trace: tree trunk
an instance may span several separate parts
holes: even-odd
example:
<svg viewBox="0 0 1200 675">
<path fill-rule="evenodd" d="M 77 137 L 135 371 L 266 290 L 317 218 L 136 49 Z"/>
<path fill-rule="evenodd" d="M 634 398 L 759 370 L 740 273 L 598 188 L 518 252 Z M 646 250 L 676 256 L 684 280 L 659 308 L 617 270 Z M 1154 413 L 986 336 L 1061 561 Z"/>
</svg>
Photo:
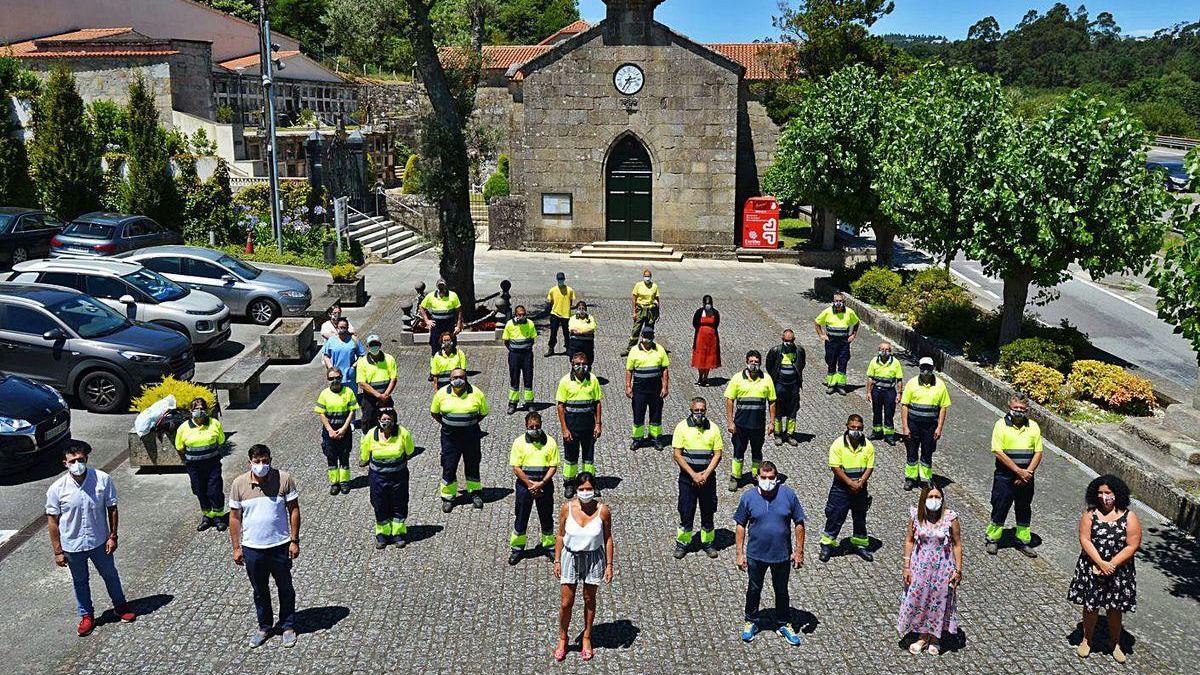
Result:
<svg viewBox="0 0 1200 675">
<path fill-rule="evenodd" d="M 1001 320 L 998 344 L 998 348 L 1002 347 L 1020 336 L 1021 324 L 1032 278 L 1032 274 L 1024 270 L 1019 270 L 1003 277 L 1003 304 L 1001 310 Z"/>
<path fill-rule="evenodd" d="M 872 228 L 874 232 L 876 240 L 876 265 L 883 267 L 891 267 L 893 260 L 893 247 L 896 236 L 896 231 L 892 224 L 881 220 L 872 223 Z"/>
<path fill-rule="evenodd" d="M 952 263 L 958 252 L 957 248 L 952 247 L 946 254 L 943 261 L 943 265 L 946 272 L 949 274 L 951 267 Z"/>
<path fill-rule="evenodd" d="M 450 287 L 457 293 L 464 308 L 464 319 L 474 320 L 475 294 L 473 271 L 473 259 L 475 248 L 475 233 L 470 211 L 470 185 L 468 152 L 465 134 L 465 121 L 459 111 L 444 69 L 439 59 L 429 16 L 429 5 L 423 0 L 405 0 L 409 15 L 408 34 L 414 52 L 417 72 L 428 96 L 442 140 L 437 149 L 445 183 L 439 187 L 439 225 L 442 241 L 440 271 Z"/>
</svg>

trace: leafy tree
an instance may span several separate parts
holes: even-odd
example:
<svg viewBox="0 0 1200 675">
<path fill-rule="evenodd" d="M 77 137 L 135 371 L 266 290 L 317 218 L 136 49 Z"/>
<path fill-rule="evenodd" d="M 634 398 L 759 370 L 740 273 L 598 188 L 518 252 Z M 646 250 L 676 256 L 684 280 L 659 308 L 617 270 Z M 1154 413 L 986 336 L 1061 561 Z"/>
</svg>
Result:
<svg viewBox="0 0 1200 675">
<path fill-rule="evenodd" d="M 892 94 L 890 78 L 879 75 L 867 66 L 859 64 L 848 67 L 810 86 L 798 102 L 797 113 L 785 127 L 780 137 L 773 165 L 764 178 L 764 189 L 784 200 L 833 210 L 842 220 L 859 226 L 872 225 L 876 233 L 878 262 L 882 265 L 890 264 L 894 232 L 891 221 L 880 209 L 880 199 L 872 184 L 877 180 L 876 144 L 883 130 L 884 111 Z"/>
<path fill-rule="evenodd" d="M 24 131 L 16 121 L 16 116 L 11 109 L 10 96 L 22 93 L 24 77 L 31 75 L 22 69 L 20 61 L 5 57 L 0 59 L 0 205 L 26 206 L 31 207 L 36 205 L 37 199 L 29 173 L 29 160 L 24 139 Z"/>
<path fill-rule="evenodd" d="M 220 158 L 212 176 L 203 181 L 191 180 L 186 184 L 187 188 L 184 199 L 183 220 L 183 233 L 186 240 L 201 245 L 208 245 L 209 232 L 214 232 L 218 245 L 237 244 L 244 234 L 235 221 L 233 206 L 233 201 L 228 164 Z"/>
<path fill-rule="evenodd" d="M 492 28 L 488 36 L 493 43 L 520 44 L 535 44 L 580 18 L 577 0 L 503 0 L 497 9 Z"/>
<path fill-rule="evenodd" d="M 1172 227 L 1182 233 L 1181 240 L 1168 247 L 1161 260 L 1154 262 L 1149 278 L 1151 283 L 1157 290 L 1157 308 L 1159 317 L 1175 325 L 1175 331 L 1190 342 L 1200 365 L 1200 210 L 1193 205 L 1176 209 L 1172 217 Z M 1194 185 L 1200 174 L 1200 152 L 1194 149 L 1187 154 L 1186 165 Z"/>
<path fill-rule="evenodd" d="M 794 8 L 786 1 L 780 3 L 780 15 L 773 18 L 773 24 L 781 33 L 781 38 L 795 47 L 794 76 L 815 79 L 825 77 L 852 64 L 864 64 L 880 72 L 888 71 L 901 53 L 869 33 L 869 29 L 880 19 L 895 10 L 892 0 L 798 0 Z"/>
<path fill-rule="evenodd" d="M 103 152 L 108 151 L 122 151 L 126 145 L 126 133 L 128 124 L 126 108 L 112 101 L 105 99 L 96 99 L 86 105 L 86 118 L 87 124 L 93 135 L 98 148 Z"/>
<path fill-rule="evenodd" d="M 312 55 L 321 56 L 328 40 L 327 28 L 321 20 L 327 8 L 328 0 L 271 0 L 268 4 L 268 13 L 272 29 L 299 40 L 302 50 Z"/>
<path fill-rule="evenodd" d="M 977 69 L 984 73 L 990 74 L 995 72 L 998 46 L 1001 38 L 1001 32 L 997 20 L 992 16 L 988 16 L 973 24 L 968 31 L 967 38 L 962 44 L 960 48 L 962 60 L 974 64 Z"/>
<path fill-rule="evenodd" d="M 34 136 L 30 146 L 30 172 L 35 182 L 41 204 L 48 210 L 63 220 L 70 220 L 81 214 L 99 209 L 99 196 L 102 184 L 102 173 L 97 145 L 85 119 L 83 102 L 76 88 L 74 76 L 64 65 L 59 65 L 51 74 L 38 101 L 33 119 Z"/>
<path fill-rule="evenodd" d="M 202 3 L 247 21 L 256 22 L 258 17 L 257 3 L 250 0 L 197 0 Z"/>
<path fill-rule="evenodd" d="M 927 251 L 945 261 L 947 268 L 979 217 L 967 195 L 993 186 L 997 160 L 1006 144 L 1011 143 L 1013 123 L 1005 95 L 997 79 L 980 74 L 965 66 L 947 67 L 935 64 L 926 66 L 900 83 L 895 105 L 888 106 L 880 147 L 879 175 L 874 185 L 880 196 L 882 210 L 896 223 L 897 228 Z"/>
<path fill-rule="evenodd" d="M 1076 264 L 1096 277 L 1143 266 L 1161 244 L 1163 229 L 1161 217 L 1170 202 L 1157 177 L 1145 170 L 1147 134 L 1140 123 L 1122 110 L 1076 92 L 1041 119 L 1023 125 L 998 156 L 994 186 L 967 194 L 968 208 L 979 216 L 972 234 L 966 241 L 966 253 L 981 262 L 986 273 L 1004 280 L 999 345 L 1007 344 L 1018 336 L 1030 284 L 1049 288 L 1069 278 L 1069 265 Z"/>
<path fill-rule="evenodd" d="M 127 212 L 145 215 L 168 227 L 182 228 L 179 197 L 171 172 L 165 132 L 160 126 L 151 88 L 141 76 L 137 75 L 130 83 L 128 97 L 127 156 L 128 172 L 124 189 L 124 205 Z"/>
</svg>

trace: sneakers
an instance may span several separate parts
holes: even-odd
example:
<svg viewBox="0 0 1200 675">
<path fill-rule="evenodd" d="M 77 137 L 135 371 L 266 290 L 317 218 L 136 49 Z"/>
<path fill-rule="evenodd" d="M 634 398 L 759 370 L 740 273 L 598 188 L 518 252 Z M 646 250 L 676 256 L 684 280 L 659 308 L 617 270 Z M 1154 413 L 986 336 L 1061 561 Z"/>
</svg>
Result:
<svg viewBox="0 0 1200 675">
<path fill-rule="evenodd" d="M 259 647 L 266 642 L 269 637 L 269 633 L 261 630 L 257 630 L 250 635 L 248 642 L 251 649 Z"/>
<path fill-rule="evenodd" d="M 846 386 L 840 384 L 835 386 L 835 392 L 843 396 L 847 395 L 850 392 Z"/>
<path fill-rule="evenodd" d="M 685 547 L 677 543 L 674 549 L 673 556 L 676 560 L 683 559 L 686 555 L 687 552 Z"/>
<path fill-rule="evenodd" d="M 743 625 L 743 627 L 740 633 L 740 637 L 742 641 L 747 643 L 751 642 L 758 633 L 760 629 L 754 622 L 746 621 Z"/>
<path fill-rule="evenodd" d="M 385 549 L 388 544 L 388 539 L 385 535 L 381 534 L 377 534 L 375 537 L 375 550 L 381 550 Z"/>
<path fill-rule="evenodd" d="M 1038 554 L 1034 551 L 1030 545 L 1022 543 L 1018 543 L 1015 548 L 1020 553 L 1024 555 L 1029 558 L 1034 559 L 1038 557 Z"/>
<path fill-rule="evenodd" d="M 785 435 L 777 432 L 774 436 L 774 442 L 777 447 L 782 446 L 785 441 Z"/>
<path fill-rule="evenodd" d="M 282 646 L 286 648 L 291 648 L 295 646 L 297 642 L 297 633 L 291 629 L 286 629 L 282 635 Z"/>
<path fill-rule="evenodd" d="M 868 436 L 868 439 L 874 441 L 883 439 L 884 437 L 881 431 L 875 430 Z"/>
<path fill-rule="evenodd" d="M 905 477 L 904 482 L 904 490 L 909 491 L 913 490 L 920 483 L 915 479 Z"/>
<path fill-rule="evenodd" d="M 330 484 L 329 494 L 332 496 L 339 494 L 341 490 L 340 485 L 336 483 Z"/>
<path fill-rule="evenodd" d="M 836 385 L 828 384 L 826 386 L 826 391 L 827 395 L 831 395 L 835 393 L 837 389 Z"/>
<path fill-rule="evenodd" d="M 707 544 L 702 547 L 703 552 L 710 558 L 714 559 L 718 558 L 718 553 L 713 544 Z"/>
<path fill-rule="evenodd" d="M 206 515 L 202 516 L 196 528 L 196 532 L 201 532 L 213 527 L 214 523 L 212 518 Z"/>
<path fill-rule="evenodd" d="M 452 501 L 443 499 L 442 502 L 442 512 L 446 514 L 451 513 L 453 509 L 453 505 Z"/>
<path fill-rule="evenodd" d="M 77 630 L 79 637 L 85 637 L 91 634 L 95 627 L 95 621 L 93 616 L 89 614 L 81 616 Z"/>
<path fill-rule="evenodd" d="M 349 495 L 351 490 L 349 482 L 341 482 L 340 485 L 340 491 L 342 495 Z"/>
<path fill-rule="evenodd" d="M 872 553 L 868 549 L 864 547 L 855 547 L 854 552 L 862 559 L 867 562 L 873 562 L 874 558 Z"/>
<path fill-rule="evenodd" d="M 213 519 L 215 529 L 219 532 L 223 532 L 227 530 L 228 524 L 226 520 L 226 516 L 220 516 Z"/>
<path fill-rule="evenodd" d="M 517 403 L 514 401 L 510 401 L 507 406 L 506 414 L 510 415 L 514 414 L 517 410 Z"/>
<path fill-rule="evenodd" d="M 728 483 L 728 490 L 731 492 L 737 492 L 740 487 L 740 479 L 734 476 L 730 476 Z"/>
<path fill-rule="evenodd" d="M 398 535 L 393 537 L 392 544 L 397 548 L 405 548 L 407 545 L 407 540 L 406 535 Z"/>
<path fill-rule="evenodd" d="M 784 624 L 778 628 L 776 632 L 788 642 L 791 646 L 797 646 L 802 643 L 802 639 L 800 635 L 794 631 L 792 627 L 788 624 Z"/>
<path fill-rule="evenodd" d="M 664 445 L 660 437 L 656 436 L 652 439 L 652 443 L 655 450 L 661 451 L 664 449 Z"/>
<path fill-rule="evenodd" d="M 472 504 L 475 509 L 484 509 L 484 502 L 480 493 L 478 492 L 472 492 L 471 495 Z"/>
<path fill-rule="evenodd" d="M 825 544 L 821 544 L 820 549 L 819 556 L 819 560 L 824 563 L 829 561 L 832 554 L 832 546 Z"/>
<path fill-rule="evenodd" d="M 137 614 L 133 612 L 127 603 L 126 603 L 114 608 L 114 612 L 120 621 L 128 623 L 136 620 Z"/>
<path fill-rule="evenodd" d="M 629 448 L 630 452 L 638 450 L 642 444 L 642 439 L 634 438 L 630 441 Z"/>
<path fill-rule="evenodd" d="M 799 445 L 799 441 L 794 434 L 788 434 L 786 438 L 786 442 L 791 446 L 796 447 Z"/>
<path fill-rule="evenodd" d="M 998 542 L 992 541 L 988 541 L 985 546 L 985 551 L 990 555 L 997 555 L 999 547 Z"/>
<path fill-rule="evenodd" d="M 508 563 L 510 566 L 514 566 L 518 564 L 522 557 L 522 550 L 518 549 L 512 549 L 508 558 Z"/>
</svg>

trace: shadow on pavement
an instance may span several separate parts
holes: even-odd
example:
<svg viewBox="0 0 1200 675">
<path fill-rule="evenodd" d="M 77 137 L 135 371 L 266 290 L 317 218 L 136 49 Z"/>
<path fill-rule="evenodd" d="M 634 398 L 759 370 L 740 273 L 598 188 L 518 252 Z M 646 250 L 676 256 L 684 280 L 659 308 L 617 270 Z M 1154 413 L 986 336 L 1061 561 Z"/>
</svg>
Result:
<svg viewBox="0 0 1200 675">
<path fill-rule="evenodd" d="M 595 479 L 595 486 L 597 490 L 605 491 L 617 488 L 623 480 L 619 477 L 615 476 L 600 476 Z"/>
<path fill-rule="evenodd" d="M 1099 653 L 1110 654 L 1112 649 L 1107 621 L 1103 613 L 1098 620 L 1095 628 L 1091 645 L 1093 653 Z M 1138 639 L 1127 630 L 1123 624 L 1120 645 L 1123 652 L 1130 656 L 1134 653 Z M 1084 633 L 1081 620 L 1067 637 L 1068 643 L 1072 646 L 1077 646 L 1082 642 Z"/>
<path fill-rule="evenodd" d="M 484 487 L 481 491 L 481 496 L 485 504 L 489 504 L 501 501 L 515 491 L 511 488 Z"/>
<path fill-rule="evenodd" d="M 605 649 L 628 649 L 633 645 L 640 633 L 640 629 L 629 620 L 624 619 L 615 621 L 593 624 L 592 641 L 594 648 Z"/>
<path fill-rule="evenodd" d="M 9 473 L 0 473 L 0 486 L 12 486 L 41 480 L 65 471 L 61 459 L 61 454 L 57 453 L 44 452 L 39 455 L 34 463 L 20 470 Z"/>
<path fill-rule="evenodd" d="M 237 356 L 245 349 L 246 345 L 240 342 L 231 340 L 214 349 L 203 349 L 195 353 L 195 363 L 206 363 L 217 362 Z"/>
<path fill-rule="evenodd" d="M 967 641 L 967 635 L 960 625 L 956 634 L 948 633 L 943 633 L 939 638 L 939 650 L 943 653 L 954 652 L 965 648 Z M 918 633 L 914 632 L 908 634 L 901 638 L 897 644 L 900 649 L 907 651 L 912 644 L 916 642 L 919 637 Z"/>
<path fill-rule="evenodd" d="M 714 548 L 719 551 L 727 549 L 733 546 L 735 542 L 734 532 L 727 528 L 717 528 L 714 534 Z"/>
<path fill-rule="evenodd" d="M 442 525 L 414 525 L 407 528 L 407 539 L 410 544 L 416 543 L 434 537 L 444 529 Z"/>
<path fill-rule="evenodd" d="M 1171 581 L 1168 591 L 1172 596 L 1200 600 L 1200 576 L 1197 572 L 1200 568 L 1200 543 L 1173 527 L 1167 528 L 1147 527 L 1147 533 L 1154 535 L 1154 539 L 1149 542 L 1145 539 L 1137 557 L 1152 565 Z"/>
<path fill-rule="evenodd" d="M 228 406 L 223 406 L 228 410 L 253 410 L 259 408 L 262 403 L 280 386 L 278 383 L 272 383 L 262 382 L 258 392 L 252 396 L 249 402 L 245 403 L 236 403 L 231 402 Z"/>
<path fill-rule="evenodd" d="M 174 600 L 175 596 L 171 594 L 157 594 L 130 600 L 128 602 L 131 609 L 140 617 L 151 614 L 170 603 Z M 120 622 L 113 610 L 110 609 L 104 612 L 97 620 L 97 624 L 114 623 Z"/>
<path fill-rule="evenodd" d="M 293 616 L 297 634 L 311 633 L 324 630 L 328 630 L 350 615 L 350 609 L 343 606 L 331 605 L 301 609 Z"/>
</svg>

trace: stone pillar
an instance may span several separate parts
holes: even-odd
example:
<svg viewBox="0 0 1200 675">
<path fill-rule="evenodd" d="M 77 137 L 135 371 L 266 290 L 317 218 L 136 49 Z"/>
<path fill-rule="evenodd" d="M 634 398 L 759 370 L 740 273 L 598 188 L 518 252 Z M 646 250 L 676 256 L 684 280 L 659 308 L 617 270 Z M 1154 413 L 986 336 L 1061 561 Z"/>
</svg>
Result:
<svg viewBox="0 0 1200 675">
<path fill-rule="evenodd" d="M 494 199 L 488 206 L 488 212 L 489 244 L 491 248 L 498 249 L 515 250 L 520 249 L 527 236 L 526 209 L 524 197 L 516 195 Z"/>
</svg>

